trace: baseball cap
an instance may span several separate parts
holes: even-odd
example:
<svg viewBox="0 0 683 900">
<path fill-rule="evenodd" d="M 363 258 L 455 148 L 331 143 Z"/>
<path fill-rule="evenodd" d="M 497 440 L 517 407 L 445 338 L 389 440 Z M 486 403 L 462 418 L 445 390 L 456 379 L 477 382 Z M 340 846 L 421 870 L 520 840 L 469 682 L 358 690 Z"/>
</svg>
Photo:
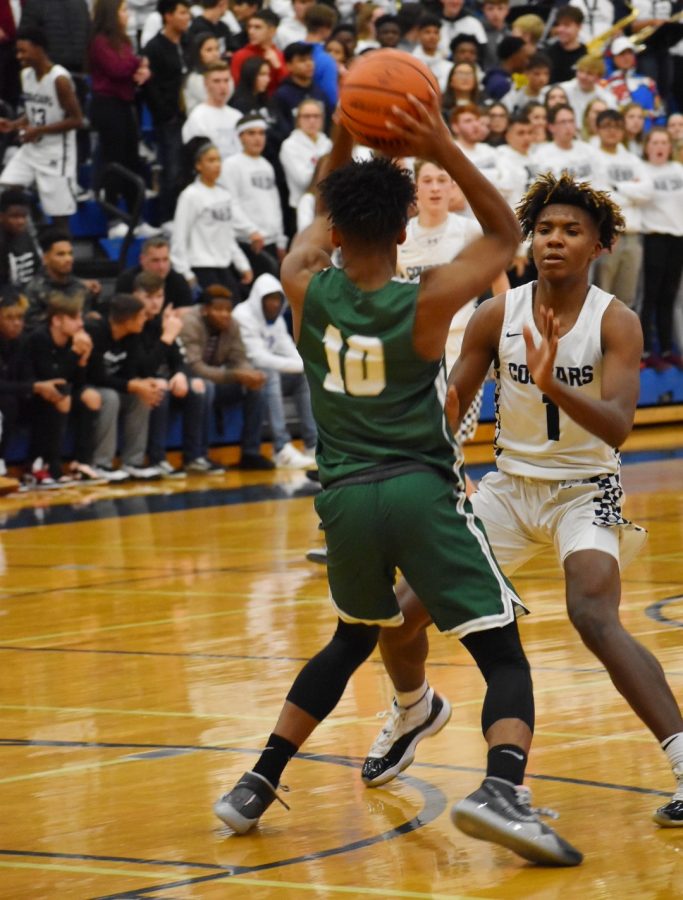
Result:
<svg viewBox="0 0 683 900">
<path fill-rule="evenodd" d="M 623 36 L 615 39 L 611 45 L 611 52 L 613 57 L 629 50 L 635 53 L 640 53 L 644 48 L 644 47 L 636 45 L 628 38 Z"/>
</svg>

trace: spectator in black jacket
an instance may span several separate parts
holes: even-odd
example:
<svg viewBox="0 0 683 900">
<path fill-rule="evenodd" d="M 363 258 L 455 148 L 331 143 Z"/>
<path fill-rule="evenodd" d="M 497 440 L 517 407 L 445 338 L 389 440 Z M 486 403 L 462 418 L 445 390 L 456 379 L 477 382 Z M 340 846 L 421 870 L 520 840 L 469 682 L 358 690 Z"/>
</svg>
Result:
<svg viewBox="0 0 683 900">
<path fill-rule="evenodd" d="M 25 378 L 22 370 L 24 317 L 28 306 L 26 299 L 12 285 L 3 285 L 0 289 L 0 418 L 2 427 L 0 437 L 0 475 L 6 475 L 6 454 L 8 446 L 15 433 L 18 421 L 26 417 L 33 397 L 39 397 L 48 402 L 56 403 L 63 396 L 57 389 L 64 383 L 62 378 L 37 381 L 30 377 Z"/>
<path fill-rule="evenodd" d="M 139 262 L 137 266 L 125 270 L 118 276 L 115 287 L 116 293 L 132 293 L 135 277 L 141 272 L 147 272 L 161 276 L 164 282 L 164 307 L 171 306 L 177 309 L 192 305 L 193 301 L 192 292 L 185 277 L 171 268 L 169 241 L 165 237 L 158 236 L 146 240 L 142 245 Z"/>
<path fill-rule="evenodd" d="M 96 477 L 86 464 L 92 453 L 92 439 L 96 417 L 102 401 L 98 392 L 85 384 L 86 368 L 92 347 L 92 341 L 83 326 L 81 297 L 55 292 L 49 297 L 46 324 L 39 327 L 28 336 L 22 351 L 22 381 L 55 382 L 58 396 L 45 397 L 39 392 L 33 399 L 30 413 L 31 439 L 29 457 L 32 461 L 31 475 L 38 487 L 48 487 L 73 481 L 75 475 L 86 481 Z M 68 416 L 72 412 L 76 426 L 76 461 L 67 475 L 62 472 L 62 449 Z"/>
<path fill-rule="evenodd" d="M 159 478 L 156 468 L 144 466 L 150 411 L 163 400 L 163 392 L 155 380 L 147 375 L 140 336 L 146 321 L 144 303 L 131 295 L 115 294 L 110 303 L 108 318 L 89 321 L 86 326 L 94 344 L 87 372 L 88 382 L 95 386 L 102 398 L 102 406 L 97 420 L 95 437 L 94 466 L 97 473 L 109 481 L 124 481 L 132 478 L 147 480 Z M 122 427 L 121 469 L 113 470 L 113 463 L 117 442 L 117 426 L 120 414 Z"/>
<path fill-rule="evenodd" d="M 228 8 L 228 0 L 198 0 L 203 12 L 193 19 L 188 31 L 188 35 L 191 39 L 198 34 L 209 33 L 218 40 L 221 57 L 225 58 L 230 56 L 232 51 L 240 47 L 234 43 L 232 32 L 222 19 Z"/>
<path fill-rule="evenodd" d="M 57 292 L 73 297 L 81 297 L 84 312 L 89 313 L 101 291 L 101 284 L 95 280 L 82 280 L 73 275 L 74 254 L 70 236 L 59 228 L 52 226 L 47 228 L 40 234 L 39 241 L 42 251 L 43 267 L 26 286 L 24 292 L 30 304 L 26 317 L 26 329 L 32 328 L 45 323 L 48 301 L 51 294 Z"/>
<path fill-rule="evenodd" d="M 41 267 L 41 257 L 36 243 L 28 229 L 30 210 L 29 198 L 21 190 L 8 189 L 0 197 L 0 284 L 10 283 L 18 287 L 28 283 Z"/>
<path fill-rule="evenodd" d="M 332 110 L 323 90 L 313 82 L 314 65 L 312 45 L 304 42 L 295 42 L 287 46 L 283 51 L 289 74 L 281 83 L 273 95 L 273 99 L 278 121 L 278 131 L 283 139 L 289 136 L 295 126 L 295 112 L 302 100 L 310 98 L 321 101 L 325 105 L 326 121 L 326 131 L 328 131 L 331 120 Z"/>
<path fill-rule="evenodd" d="M 183 46 L 183 38 L 190 24 L 189 0 L 159 0 L 158 10 L 162 17 L 163 26 L 160 32 L 144 46 L 143 54 L 149 61 L 151 76 L 145 87 L 144 94 L 153 120 L 159 147 L 159 160 L 161 167 L 159 202 L 161 220 L 165 223 L 172 221 L 182 173 L 182 126 L 184 119 L 181 97 L 184 76 L 188 73 Z"/>
<path fill-rule="evenodd" d="M 162 311 L 164 296 L 164 281 L 160 276 L 149 272 L 142 272 L 135 277 L 133 295 L 142 301 L 145 307 L 146 321 L 141 338 L 147 374 L 155 379 L 163 392 L 163 399 L 151 410 L 147 448 L 149 465 L 157 468 L 161 478 L 183 477 L 184 469 L 176 469 L 166 458 L 165 445 L 171 408 L 180 409 L 183 419 L 183 460 L 188 471 L 205 471 L 199 461 L 202 452 L 203 428 L 207 395 L 203 379 L 188 377 L 185 365 L 184 350 L 178 336 L 182 328 L 182 317 L 169 305 Z"/>
</svg>

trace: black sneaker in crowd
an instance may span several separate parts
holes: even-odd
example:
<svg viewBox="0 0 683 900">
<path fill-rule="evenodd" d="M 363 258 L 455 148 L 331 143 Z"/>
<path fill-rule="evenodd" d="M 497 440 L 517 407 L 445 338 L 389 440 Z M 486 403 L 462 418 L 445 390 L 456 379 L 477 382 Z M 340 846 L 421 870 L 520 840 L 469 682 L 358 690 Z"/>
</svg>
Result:
<svg viewBox="0 0 683 900">
<path fill-rule="evenodd" d="M 238 469 L 252 471 L 263 471 L 275 469 L 275 463 L 271 460 L 259 454 L 242 454 L 241 459 L 237 466 Z"/>
</svg>

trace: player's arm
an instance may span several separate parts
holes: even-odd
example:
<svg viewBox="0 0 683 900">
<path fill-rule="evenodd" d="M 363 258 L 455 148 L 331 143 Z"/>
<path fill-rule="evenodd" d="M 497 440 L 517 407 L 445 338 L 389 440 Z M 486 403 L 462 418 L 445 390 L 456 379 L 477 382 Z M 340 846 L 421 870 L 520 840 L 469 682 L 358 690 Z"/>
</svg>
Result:
<svg viewBox="0 0 683 900">
<path fill-rule="evenodd" d="M 424 105 L 411 96 L 414 108 L 412 115 L 393 107 L 396 122 L 389 121 L 387 125 L 405 142 L 412 155 L 431 160 L 446 171 L 462 190 L 483 230 L 483 235 L 465 247 L 452 263 L 431 269 L 423 274 L 415 325 L 415 349 L 425 359 L 440 358 L 453 315 L 473 297 L 482 294 L 508 266 L 519 244 L 521 233 L 516 217 L 502 196 L 493 185 L 467 158 L 455 144 L 441 116 L 437 96 L 433 95 L 430 104 Z"/>
<path fill-rule="evenodd" d="M 294 337 L 298 338 L 301 312 L 308 286 L 313 275 L 332 264 L 330 256 L 333 250 L 328 213 L 321 196 L 318 195 L 314 220 L 307 228 L 296 236 L 292 243 L 291 249 L 283 261 L 280 274 L 280 279 L 292 310 Z M 350 162 L 353 141 L 347 130 L 340 125 L 335 125 L 332 149 L 321 173 L 321 180 L 330 172 Z"/>
<path fill-rule="evenodd" d="M 524 336 L 527 348 L 527 362 L 531 376 L 539 390 L 583 428 L 604 441 L 609 447 L 619 447 L 631 431 L 640 388 L 640 363 L 643 347 L 642 331 L 637 315 L 618 300 L 612 300 L 602 319 L 601 338 L 603 350 L 602 387 L 600 398 L 591 398 L 578 388 L 569 386 L 555 377 L 554 367 L 558 338 L 558 327 L 551 311 L 547 312 L 541 307 L 541 344 L 536 348 L 530 329 L 525 325 Z"/>
<path fill-rule="evenodd" d="M 485 378 L 497 351 L 505 309 L 505 295 L 501 294 L 485 302 L 475 310 L 466 327 L 459 357 L 454 364 L 448 377 L 449 393 L 449 401 L 447 411 L 452 431 L 457 432 L 462 416 L 466 413 Z M 456 397 L 452 397 L 451 388 L 455 389 Z"/>
</svg>

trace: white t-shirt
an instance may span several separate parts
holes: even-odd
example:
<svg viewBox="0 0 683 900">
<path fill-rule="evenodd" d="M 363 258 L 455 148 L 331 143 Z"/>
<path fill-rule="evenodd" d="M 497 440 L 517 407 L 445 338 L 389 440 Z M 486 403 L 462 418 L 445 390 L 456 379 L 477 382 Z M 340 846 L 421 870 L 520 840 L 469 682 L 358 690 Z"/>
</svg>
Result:
<svg viewBox="0 0 683 900">
<path fill-rule="evenodd" d="M 323 133 L 319 134 L 315 142 L 299 129 L 294 129 L 288 138 L 282 143 L 280 151 L 280 160 L 284 170 L 289 193 L 289 205 L 295 210 L 302 195 L 308 188 L 312 179 L 316 164 L 321 157 L 330 152 L 332 145 L 330 138 Z"/>
<path fill-rule="evenodd" d="M 243 210 L 252 227 L 236 227 L 236 234 L 239 241 L 247 242 L 250 234 L 257 230 L 263 235 L 266 245 L 274 244 L 285 249 L 287 242 L 284 232 L 281 204 L 274 171 L 270 162 L 261 156 L 253 157 L 242 152 L 224 159 L 220 181 L 228 188 Z"/>
<path fill-rule="evenodd" d="M 599 161 L 603 183 L 596 183 L 596 187 L 610 191 L 613 199 L 620 207 L 626 222 L 626 232 L 639 233 L 642 229 L 642 209 L 652 198 L 654 188 L 651 177 L 643 161 L 628 151 L 620 143 L 615 154 L 608 153 L 597 147 L 594 152 Z"/>
<path fill-rule="evenodd" d="M 558 178 L 564 170 L 578 181 L 591 181 L 595 179 L 598 171 L 594 149 L 584 142 L 576 139 L 568 150 L 559 147 L 552 141 L 535 146 L 531 156 L 537 174 L 551 173 Z"/>
<path fill-rule="evenodd" d="M 560 83 L 566 94 L 570 105 L 574 111 L 577 122 L 581 123 L 586 109 L 589 103 L 595 99 L 600 99 L 611 109 L 616 108 L 616 101 L 612 92 L 596 84 L 592 91 L 584 92 L 579 86 L 577 77 Z"/>
<path fill-rule="evenodd" d="M 440 90 L 444 92 L 447 86 L 448 77 L 454 63 L 446 60 L 439 51 L 434 55 L 427 55 L 419 44 L 412 52 L 412 55 L 425 64 L 429 68 L 439 84 Z"/>
<path fill-rule="evenodd" d="M 643 229 L 644 233 L 662 233 L 683 236 L 683 164 L 672 161 L 659 166 L 644 162 L 645 169 L 652 179 L 654 189 L 651 201 L 642 207 Z"/>
<path fill-rule="evenodd" d="M 182 130 L 182 138 L 184 143 L 188 143 L 192 138 L 199 136 L 205 136 L 213 142 L 223 158 L 230 156 L 241 151 L 241 144 L 236 133 L 236 124 L 243 117 L 243 113 L 229 106 L 215 107 L 205 103 L 200 103 L 193 110 L 184 124 Z"/>
</svg>

